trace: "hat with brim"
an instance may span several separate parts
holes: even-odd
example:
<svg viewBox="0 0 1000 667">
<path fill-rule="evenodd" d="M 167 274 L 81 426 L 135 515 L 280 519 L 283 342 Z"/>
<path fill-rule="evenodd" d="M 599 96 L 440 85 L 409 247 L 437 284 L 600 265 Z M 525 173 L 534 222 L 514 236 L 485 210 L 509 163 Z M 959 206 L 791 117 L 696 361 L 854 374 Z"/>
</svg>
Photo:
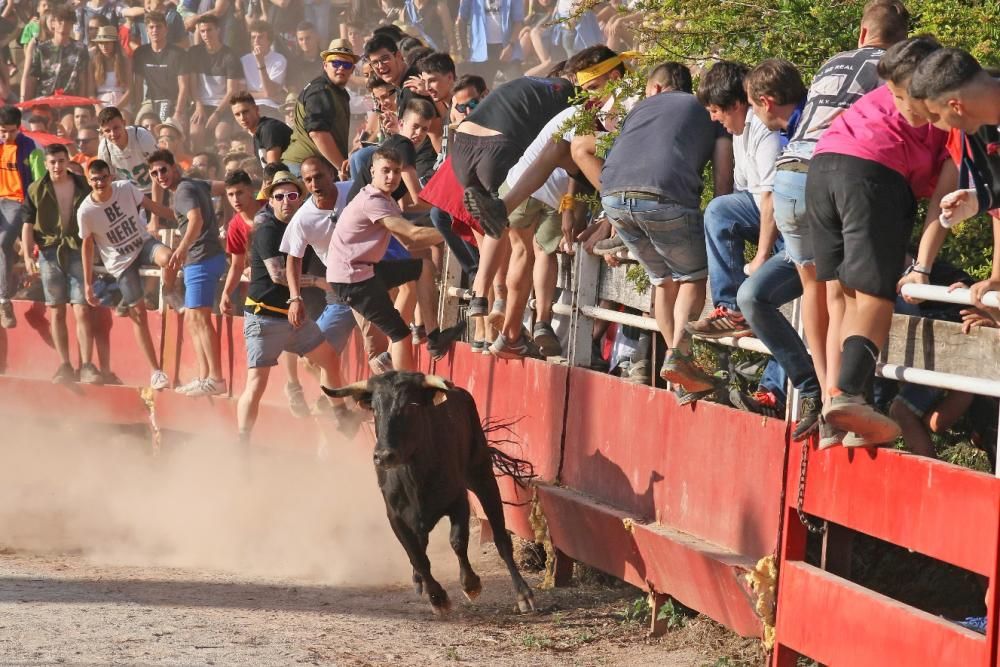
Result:
<svg viewBox="0 0 1000 667">
<path fill-rule="evenodd" d="M 262 189 L 261 193 L 265 198 L 270 198 L 273 190 L 277 187 L 284 184 L 290 184 L 295 186 L 301 197 L 305 192 L 305 188 L 302 182 L 290 172 L 286 171 L 281 171 L 276 173 L 273 179 L 269 185 Z"/>
<path fill-rule="evenodd" d="M 90 43 L 104 43 L 117 42 L 118 40 L 117 30 L 111 26 L 104 26 L 99 28 L 97 33 L 94 37 L 90 39 Z"/>
<path fill-rule="evenodd" d="M 296 93 L 288 93 L 282 105 L 281 106 L 281 110 L 286 112 L 294 108 L 298 101 L 298 97 Z"/>
<path fill-rule="evenodd" d="M 182 141 L 185 139 L 185 134 L 180 125 L 172 118 L 167 118 L 165 121 L 159 124 L 154 128 L 156 137 L 158 137 L 161 129 L 166 128 L 174 130 L 179 136 Z"/>
<path fill-rule="evenodd" d="M 338 38 L 331 41 L 327 50 L 321 52 L 321 57 L 325 63 L 329 59 L 334 57 L 347 59 L 356 64 L 360 60 L 360 56 L 354 53 L 349 41 L 342 38 Z"/>
</svg>

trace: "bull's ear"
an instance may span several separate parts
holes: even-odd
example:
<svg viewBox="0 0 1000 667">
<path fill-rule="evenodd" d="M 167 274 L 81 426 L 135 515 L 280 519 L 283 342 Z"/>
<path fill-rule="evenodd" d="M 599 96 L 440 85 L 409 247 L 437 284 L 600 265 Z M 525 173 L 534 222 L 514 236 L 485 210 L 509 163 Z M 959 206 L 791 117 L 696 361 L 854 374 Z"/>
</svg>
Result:
<svg viewBox="0 0 1000 667">
<path fill-rule="evenodd" d="M 321 387 L 324 393 L 329 397 L 338 398 L 351 397 L 360 402 L 364 398 L 370 399 L 371 395 L 367 381 L 359 381 L 341 388 L 331 389 L 322 385 Z"/>
</svg>

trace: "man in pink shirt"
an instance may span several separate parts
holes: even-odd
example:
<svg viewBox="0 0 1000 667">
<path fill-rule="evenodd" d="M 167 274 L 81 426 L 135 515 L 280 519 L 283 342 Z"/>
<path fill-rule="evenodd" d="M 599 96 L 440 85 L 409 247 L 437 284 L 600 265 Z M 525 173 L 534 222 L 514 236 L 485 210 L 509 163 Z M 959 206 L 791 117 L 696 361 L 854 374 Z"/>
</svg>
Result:
<svg viewBox="0 0 1000 667">
<path fill-rule="evenodd" d="M 424 324 L 429 331 L 427 350 L 435 360 L 443 357 L 462 331 L 461 325 L 441 331 L 436 320 L 437 300 L 432 263 L 427 259 L 383 260 L 391 237 L 395 236 L 410 252 L 438 245 L 443 240 L 437 229 L 415 226 L 406 220 L 392 195 L 401 182 L 402 158 L 393 148 L 379 148 L 372 156 L 372 183 L 361 190 L 344 210 L 334 229 L 327 257 L 327 278 L 336 297 L 372 323 L 390 339 L 393 368 L 400 370 L 416 370 L 409 326 L 390 298 L 389 289 L 415 281 L 417 302 Z"/>
<path fill-rule="evenodd" d="M 917 65 L 941 45 L 931 37 L 916 37 L 890 47 L 878 64 L 878 75 L 888 83 L 867 94 L 839 116 L 820 139 L 810 164 L 806 188 L 809 222 L 814 238 L 817 280 L 826 282 L 831 328 L 826 352 L 830 398 L 822 413 L 845 446 L 875 446 L 893 441 L 901 433 L 898 424 L 879 412 L 866 400 L 880 352 L 890 329 L 898 285 L 907 282 L 927 282 L 931 267 L 945 235 L 938 221 L 941 196 L 955 189 L 958 174 L 946 151 L 946 133 L 928 124 L 923 105 L 909 98 L 908 83 Z M 917 260 L 904 272 L 905 254 L 919 199 L 931 199 Z M 828 439 L 825 446 L 837 444 L 837 439 Z"/>
</svg>

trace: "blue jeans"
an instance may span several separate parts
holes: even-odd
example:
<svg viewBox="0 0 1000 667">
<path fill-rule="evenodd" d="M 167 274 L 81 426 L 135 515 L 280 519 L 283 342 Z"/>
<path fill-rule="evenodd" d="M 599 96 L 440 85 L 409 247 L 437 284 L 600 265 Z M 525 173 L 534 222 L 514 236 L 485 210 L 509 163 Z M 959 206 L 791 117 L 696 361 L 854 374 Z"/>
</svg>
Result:
<svg viewBox="0 0 1000 667">
<path fill-rule="evenodd" d="M 433 225 L 441 234 L 452 253 L 464 272 L 471 278 L 478 272 L 479 255 L 478 248 L 464 240 L 452 231 L 452 221 L 451 216 L 442 210 L 435 207 L 430 210 L 430 218 Z"/>
<path fill-rule="evenodd" d="M 757 242 L 760 230 L 760 212 L 752 194 L 744 191 L 714 198 L 705 209 L 704 217 L 708 262 L 709 281 L 713 306 L 725 306 L 729 310 L 738 310 L 737 293 L 746 276 L 743 269 L 745 262 L 744 252 L 747 242 Z M 783 243 L 779 238 L 774 247 L 775 253 L 784 249 Z"/>
<path fill-rule="evenodd" d="M 700 211 L 683 207 L 676 204 L 647 199 L 631 199 L 619 193 L 603 196 L 601 203 L 611 223 L 628 249 L 637 259 L 649 275 L 652 284 L 659 286 L 669 279 L 680 282 L 703 280 L 707 274 L 703 220 Z"/>
<path fill-rule="evenodd" d="M 778 380 L 777 374 L 769 373 L 772 366 L 780 366 L 790 379 L 793 385 L 805 396 L 820 396 L 820 388 L 812 360 L 800 336 L 779 310 L 780 306 L 792 301 L 802 295 L 802 284 L 794 265 L 781 254 L 776 254 L 751 276 L 747 278 L 739 289 L 737 299 L 739 308 L 756 336 L 769 348 L 773 357 L 761 382 L 763 387 L 765 380 L 773 384 Z M 783 392 L 785 384 L 782 377 L 781 386 Z M 767 387 L 773 391 L 774 387 Z"/>
<path fill-rule="evenodd" d="M 807 177 L 807 173 L 778 169 L 776 172 L 773 187 L 774 214 L 776 225 L 785 244 L 785 252 L 788 258 L 798 265 L 806 265 L 815 264 L 812 237 L 806 213 L 805 189 Z"/>
<path fill-rule="evenodd" d="M 13 282 L 13 268 L 17 258 L 14 252 L 15 242 L 20 235 L 24 216 L 22 204 L 14 199 L 0 199 L 0 301 L 9 300 L 17 289 Z"/>
</svg>

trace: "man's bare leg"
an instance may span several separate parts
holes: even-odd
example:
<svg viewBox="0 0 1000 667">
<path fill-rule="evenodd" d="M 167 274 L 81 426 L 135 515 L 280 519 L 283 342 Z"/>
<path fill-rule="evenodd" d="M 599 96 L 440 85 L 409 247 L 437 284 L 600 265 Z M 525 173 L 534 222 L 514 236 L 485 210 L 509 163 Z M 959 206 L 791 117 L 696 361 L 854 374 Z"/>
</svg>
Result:
<svg viewBox="0 0 1000 667">
<path fill-rule="evenodd" d="M 239 435 L 242 442 L 247 443 L 258 416 L 260 402 L 266 388 L 271 367 L 248 368 L 246 385 L 238 400 L 237 407 L 237 418 Z"/>
</svg>

